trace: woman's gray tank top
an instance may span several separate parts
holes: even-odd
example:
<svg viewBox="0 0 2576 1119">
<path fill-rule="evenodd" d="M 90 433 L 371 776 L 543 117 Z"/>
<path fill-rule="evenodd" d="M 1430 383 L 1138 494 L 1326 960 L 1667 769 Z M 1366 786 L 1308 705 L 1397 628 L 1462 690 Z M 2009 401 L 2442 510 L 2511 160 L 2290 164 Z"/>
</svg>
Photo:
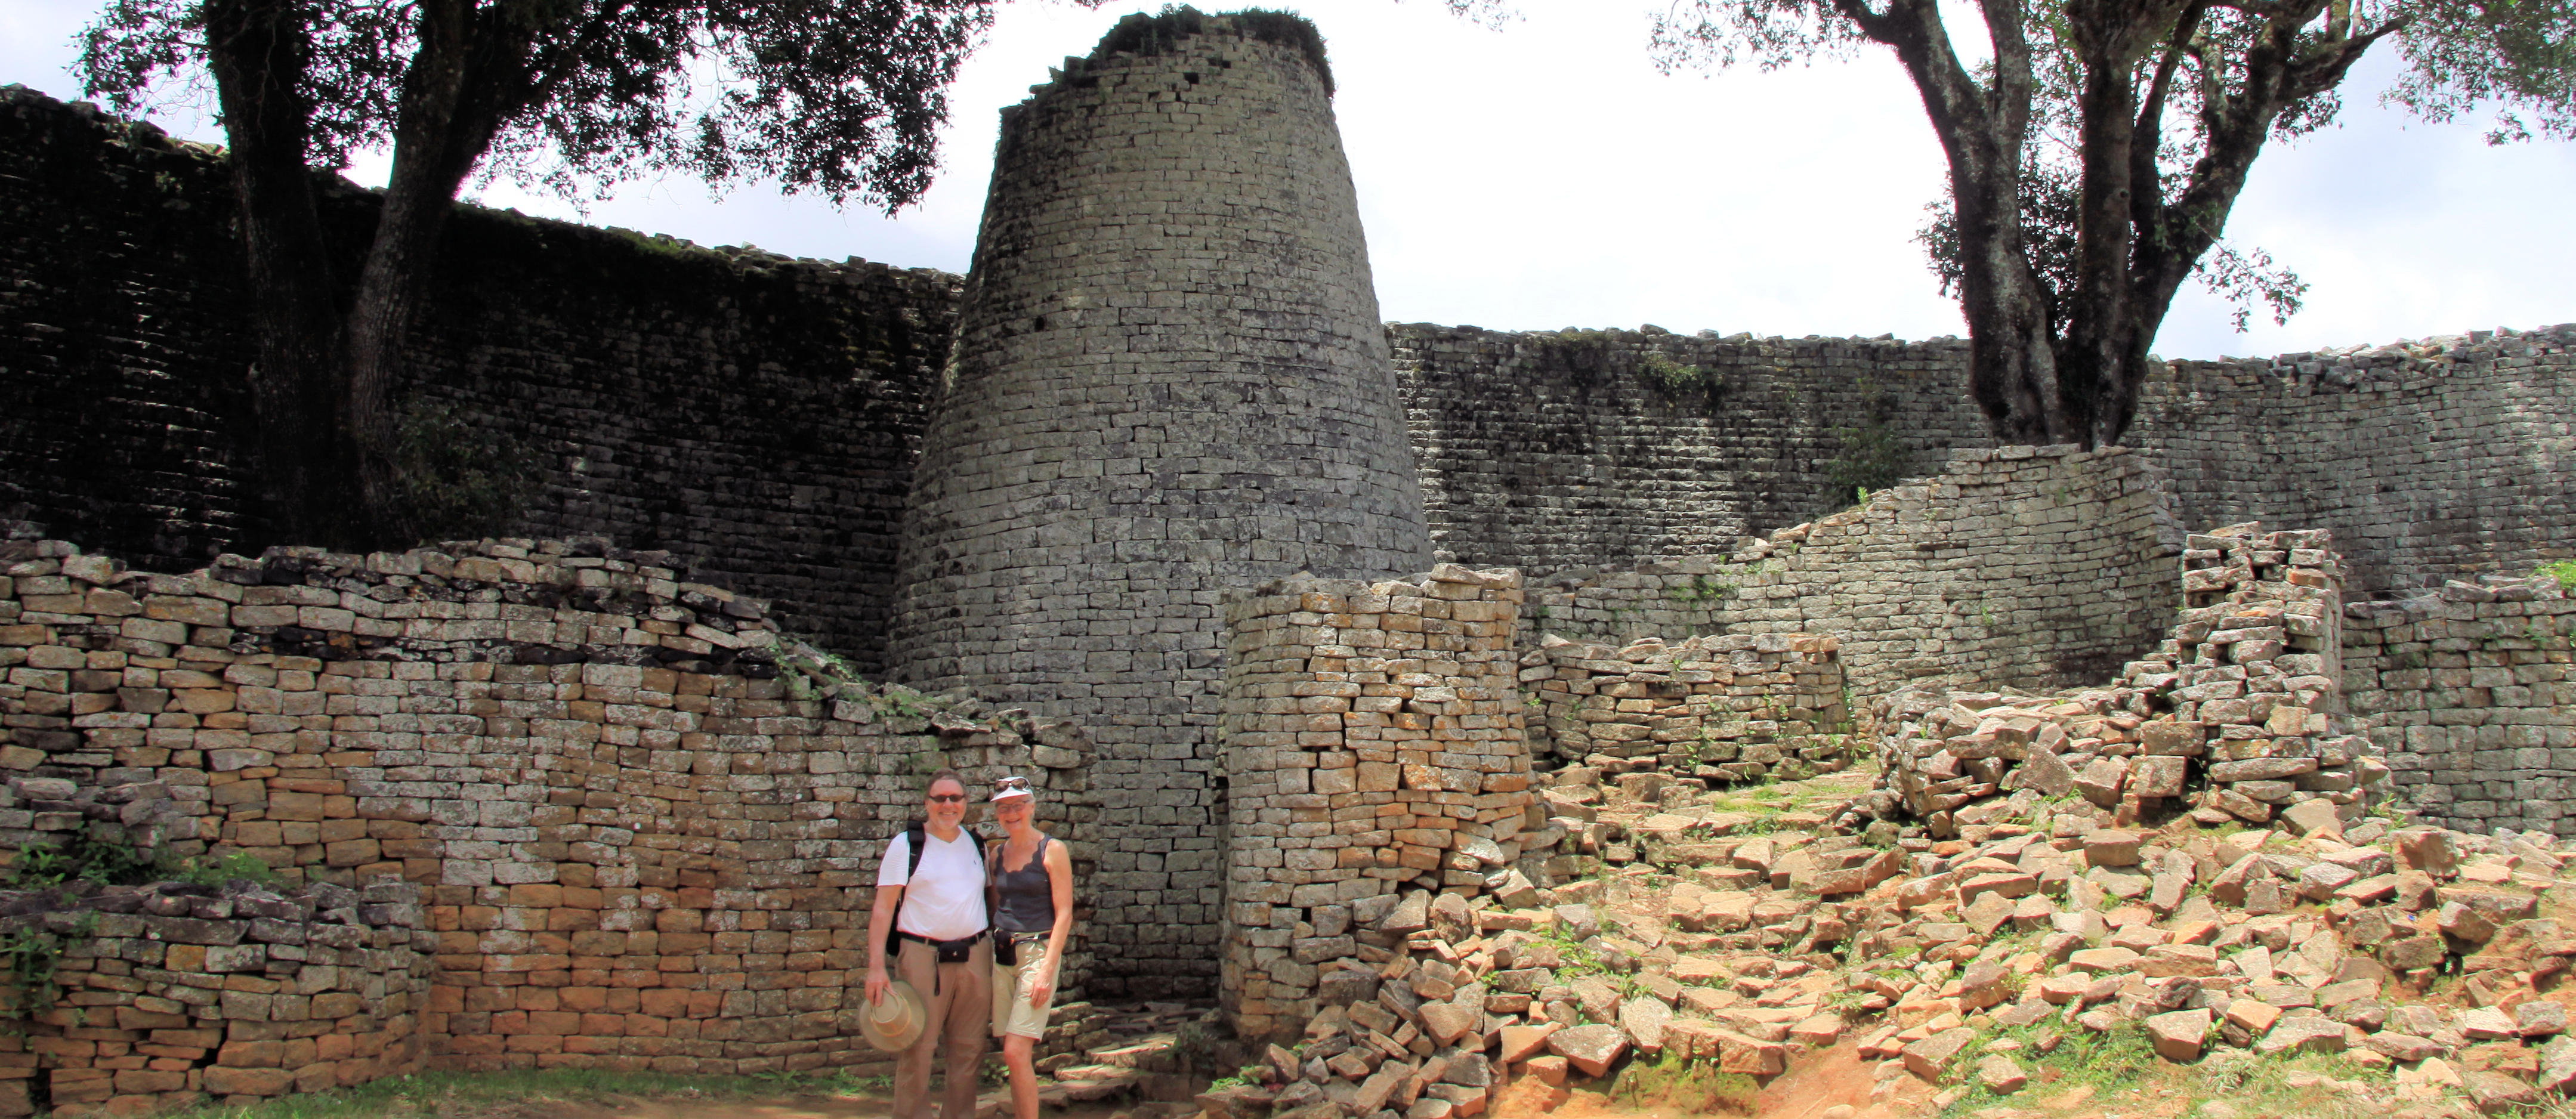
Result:
<svg viewBox="0 0 2576 1119">
<path fill-rule="evenodd" d="M 1044 835 L 1022 869 L 1014 871 L 1004 868 L 1008 856 L 998 851 L 994 863 L 999 902 L 995 918 L 995 926 L 1002 931 L 1044 933 L 1052 930 L 1055 915 L 1052 882 L 1045 862 L 1046 846 L 1052 839 Z"/>
</svg>

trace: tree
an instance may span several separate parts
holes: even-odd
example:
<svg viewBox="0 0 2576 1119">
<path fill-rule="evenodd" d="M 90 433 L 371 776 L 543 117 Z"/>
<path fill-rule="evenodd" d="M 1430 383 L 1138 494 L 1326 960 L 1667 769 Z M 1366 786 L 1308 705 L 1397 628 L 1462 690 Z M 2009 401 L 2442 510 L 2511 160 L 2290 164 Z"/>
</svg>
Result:
<svg viewBox="0 0 2576 1119">
<path fill-rule="evenodd" d="M 2340 110 L 2339 87 L 2356 61 L 2381 41 L 2393 41 L 2408 71 L 2386 99 L 2427 119 L 2444 120 L 2492 105 L 2501 110 L 2491 143 L 2531 137 L 2576 138 L 2576 5 L 2569 0 L 1978 0 L 1989 57 L 1964 61 L 1935 0 L 1678 0 L 1654 26 L 1659 65 L 1724 67 L 1749 59 L 1766 69 L 1877 44 L 1892 49 L 1915 87 L 1949 163 L 1948 198 L 1923 236 L 1947 292 L 1955 291 L 1971 334 L 1969 388 L 2001 442 L 2116 445 L 2133 416 L 2154 338 L 2180 285 L 2195 273 L 2244 308 L 2260 298 L 2285 320 L 2305 286 L 2259 252 L 2243 254 L 2219 244 L 2226 220 L 2266 142 L 2324 127 Z"/>
<path fill-rule="evenodd" d="M 857 198 L 893 211 L 929 186 L 947 86 L 991 22 L 989 0 L 114 0 L 85 32 L 81 66 L 90 92 L 131 113 L 165 80 L 210 74 L 229 148 L 260 344 L 252 388 L 264 475 L 280 531 L 297 542 L 358 549 L 412 544 L 426 529 L 397 472 L 396 389 L 404 341 L 434 268 L 441 230 L 462 184 L 479 170 L 594 192 L 651 168 L 684 172 L 717 184 L 765 177 L 842 202 Z M 375 233 L 353 277 L 328 250 L 317 204 L 317 176 L 346 166 L 351 151 L 391 144 L 392 164 Z"/>
</svg>

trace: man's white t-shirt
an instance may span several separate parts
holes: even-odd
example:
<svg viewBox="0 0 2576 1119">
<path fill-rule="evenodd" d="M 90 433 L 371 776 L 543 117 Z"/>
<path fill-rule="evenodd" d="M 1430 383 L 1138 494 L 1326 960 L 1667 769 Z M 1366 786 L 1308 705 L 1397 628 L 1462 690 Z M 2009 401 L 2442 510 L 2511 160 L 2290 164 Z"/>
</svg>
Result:
<svg viewBox="0 0 2576 1119">
<path fill-rule="evenodd" d="M 890 842 L 880 866 L 876 885 L 905 887 L 897 924 L 898 931 L 933 940 L 955 940 L 982 933 L 988 926 L 985 904 L 985 883 L 979 855 L 979 840 L 975 834 L 962 828 L 956 841 L 944 842 L 925 828 L 925 849 L 917 870 L 907 882 L 906 871 L 910 855 L 907 832 L 898 832 Z"/>
</svg>

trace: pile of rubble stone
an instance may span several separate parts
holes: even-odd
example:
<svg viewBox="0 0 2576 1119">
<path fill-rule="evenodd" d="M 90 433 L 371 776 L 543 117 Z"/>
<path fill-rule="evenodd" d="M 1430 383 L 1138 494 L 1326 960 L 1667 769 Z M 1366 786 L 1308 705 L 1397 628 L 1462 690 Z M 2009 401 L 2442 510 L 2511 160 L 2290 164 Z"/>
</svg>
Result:
<svg viewBox="0 0 2576 1119">
<path fill-rule="evenodd" d="M 2247 523 L 2189 537 L 2184 555 L 2185 610 L 2157 651 L 2126 666 L 2113 685 L 2036 697 L 1902 688 L 1873 704 L 1883 788 L 1860 807 L 1881 820 L 1910 815 L 1944 836 L 1954 827 L 1953 813 L 1968 803 L 2023 787 L 2060 797 L 2075 792 L 2133 822 L 2155 808 L 2194 795 L 2199 822 L 2264 824 L 2277 812 L 2295 815 L 2294 825 L 2305 831 L 2332 819 L 2350 823 L 2389 793 L 2388 771 L 2360 736 L 2333 733 L 2330 712 L 2338 708 L 2340 602 L 2336 559 L 2324 531 L 2263 532 Z"/>
<path fill-rule="evenodd" d="M 1365 914 L 1361 953 L 1333 971 L 1326 1005 L 1295 1047 L 1271 1046 L 1259 1082 L 1201 1097 L 1211 1113 L 1428 1119 L 1544 1110 L 1563 1100 L 1569 1077 L 1610 1077 L 1631 1061 L 1677 1054 L 1760 1079 L 1782 1072 L 1804 1051 L 1847 1041 L 1879 1066 L 1877 1098 L 1947 1101 L 1973 1083 L 2005 1095 L 2050 1077 L 2043 1057 L 2074 1034 L 2140 1029 L 2164 1058 L 2184 1063 L 2225 1047 L 2265 1056 L 2328 1051 L 2388 1077 L 2333 1081 L 2368 1103 L 2457 1099 L 2489 1110 L 2576 1085 L 2576 1040 L 2565 1037 L 2576 929 L 2541 907 L 2570 855 L 2543 835 L 2478 836 L 2367 820 L 2212 832 L 2181 815 L 2159 828 L 2117 828 L 2119 809 L 2025 789 L 1956 814 L 1953 834 L 1937 840 L 1920 827 L 1875 829 L 1883 848 L 1826 826 L 1823 812 L 1758 816 L 1716 808 L 1720 796 L 1638 779 L 1606 787 L 1574 769 L 1545 791 L 1574 845 L 1586 832 L 1608 840 L 1586 879 L 1512 898 L 1411 894 Z M 1882 877 L 1836 873 L 1854 862 L 1891 870 Z"/>
</svg>

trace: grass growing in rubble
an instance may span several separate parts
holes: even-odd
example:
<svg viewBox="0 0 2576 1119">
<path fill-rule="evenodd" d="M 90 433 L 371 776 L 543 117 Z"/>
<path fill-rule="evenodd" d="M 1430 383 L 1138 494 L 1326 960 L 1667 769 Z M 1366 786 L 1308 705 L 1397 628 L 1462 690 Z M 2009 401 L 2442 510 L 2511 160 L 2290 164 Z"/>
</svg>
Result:
<svg viewBox="0 0 2576 1119">
<path fill-rule="evenodd" d="M 2141 1090 L 2141 1082 L 2160 1064 L 2150 1039 L 2142 1027 L 2126 1026 L 2102 1034 L 2055 1022 L 2035 1026 L 2006 1028 L 1984 1033 L 1955 1059 L 1949 1075 L 1966 1090 L 1942 1113 L 1946 1116 L 1963 1116 L 1997 1106 L 2024 1106 L 2081 1088 L 2092 1089 L 2086 1099 L 2106 1103 L 2118 1094 Z M 2023 1089 L 2006 1097 L 1988 1091 L 1977 1076 L 1977 1067 L 1990 1053 L 1987 1047 L 2008 1039 L 2021 1047 L 2005 1054 L 2021 1066 L 2029 1081 Z M 2047 1055 L 2036 1052 L 2043 1035 L 2054 1032 L 2062 1040 Z"/>
<path fill-rule="evenodd" d="M 549 1109 L 539 1106 L 587 1102 L 693 1101 L 717 1104 L 792 1096 L 878 1096 L 891 1089 L 888 1076 L 854 1077 L 837 1070 L 731 1076 L 697 1076 L 598 1069 L 563 1069 L 488 1073 L 436 1072 L 386 1078 L 357 1088 L 293 1095 L 247 1105 L 208 1104 L 171 1113 L 171 1119 L 402 1119 L 408 1117 L 459 1119 L 476 1116 L 536 1114 Z"/>
<path fill-rule="evenodd" d="M 1720 1072 L 1711 1061 L 1684 1059 L 1668 1053 L 1652 1065 L 1642 1060 L 1633 1061 L 1621 1071 L 1608 1090 L 1607 1098 L 1614 1103 L 1638 1109 L 1670 1109 L 1696 1114 L 1727 1112 L 1752 1114 L 1759 1094 L 1759 1086 L 1749 1075 Z"/>
</svg>

